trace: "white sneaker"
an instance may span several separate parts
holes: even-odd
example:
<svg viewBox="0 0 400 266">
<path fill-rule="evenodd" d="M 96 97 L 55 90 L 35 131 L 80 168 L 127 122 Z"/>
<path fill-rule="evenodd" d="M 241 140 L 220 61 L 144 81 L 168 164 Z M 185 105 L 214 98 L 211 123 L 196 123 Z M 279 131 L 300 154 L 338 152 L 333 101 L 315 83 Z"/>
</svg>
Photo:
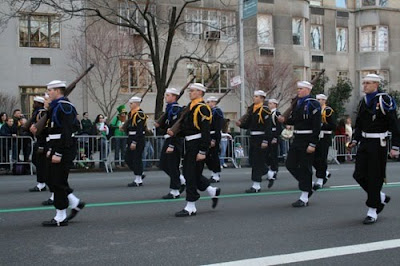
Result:
<svg viewBox="0 0 400 266">
<path fill-rule="evenodd" d="M 226 163 L 224 163 L 223 166 L 225 168 L 227 168 L 228 167 Z"/>
</svg>

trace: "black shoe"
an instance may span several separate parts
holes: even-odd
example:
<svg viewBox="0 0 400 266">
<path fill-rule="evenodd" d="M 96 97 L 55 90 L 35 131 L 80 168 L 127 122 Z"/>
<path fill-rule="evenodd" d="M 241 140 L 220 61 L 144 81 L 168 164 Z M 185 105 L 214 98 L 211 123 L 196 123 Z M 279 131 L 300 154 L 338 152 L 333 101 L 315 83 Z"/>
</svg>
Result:
<svg viewBox="0 0 400 266">
<path fill-rule="evenodd" d="M 181 184 L 179 189 L 179 193 L 181 193 L 185 191 L 186 185 L 187 184 Z"/>
<path fill-rule="evenodd" d="M 219 183 L 220 181 L 221 180 L 217 180 L 211 177 L 210 180 L 209 178 L 210 183 Z"/>
<path fill-rule="evenodd" d="M 85 202 L 80 201 L 77 207 L 72 209 L 68 217 L 67 218 L 68 221 L 72 220 L 85 206 L 86 205 Z"/>
<path fill-rule="evenodd" d="M 194 216 L 196 215 L 196 212 L 188 212 L 188 211 L 184 209 L 180 211 L 175 213 L 176 218 L 177 217 L 181 217 Z"/>
<path fill-rule="evenodd" d="M 386 204 L 381 204 L 377 209 L 377 213 L 378 215 L 381 211 L 382 213 L 382 211 L 387 203 L 389 203 L 391 199 L 391 197 L 386 195 L 384 202 Z"/>
<path fill-rule="evenodd" d="M 131 187 L 139 187 L 143 185 L 143 183 L 139 183 L 134 182 L 130 183 L 126 186 Z"/>
<path fill-rule="evenodd" d="M 34 187 L 30 189 L 29 188 L 29 192 L 37 192 L 46 191 L 47 190 L 46 185 L 44 188 L 40 189 L 36 186 Z"/>
<path fill-rule="evenodd" d="M 68 219 L 64 219 L 63 221 L 59 222 L 54 219 L 50 220 L 52 221 L 46 221 L 42 222 L 42 225 L 46 227 L 50 227 L 67 226 L 68 224 Z"/>
<path fill-rule="evenodd" d="M 331 177 L 331 173 L 327 173 L 329 174 L 325 176 L 327 177 L 323 178 L 323 185 L 325 185 L 330 177 Z"/>
<path fill-rule="evenodd" d="M 275 181 L 275 179 L 268 179 L 268 183 L 267 187 L 270 188 L 272 187 Z"/>
<path fill-rule="evenodd" d="M 221 189 L 220 188 L 216 188 L 216 194 L 212 199 L 212 208 L 216 208 L 217 205 L 219 200 L 218 196 L 220 195 L 221 191 Z"/>
<path fill-rule="evenodd" d="M 308 206 L 308 203 L 306 203 L 299 199 L 300 200 L 295 201 L 297 202 L 292 203 L 292 206 L 295 207 L 304 207 Z"/>
<path fill-rule="evenodd" d="M 175 199 L 180 198 L 180 195 L 178 195 L 176 196 L 170 193 L 168 193 L 168 194 L 163 196 L 162 199 Z"/>
<path fill-rule="evenodd" d="M 363 224 L 364 224 L 366 225 L 376 223 L 377 221 L 378 220 L 372 217 L 368 216 L 364 219 Z"/>
<path fill-rule="evenodd" d="M 42 202 L 42 205 L 46 206 L 50 206 L 54 205 L 54 201 L 50 199 L 47 200 Z"/>
<path fill-rule="evenodd" d="M 256 189 L 252 187 L 244 191 L 247 193 L 256 193 L 260 192 L 260 189 Z"/>
<path fill-rule="evenodd" d="M 316 183 L 313 184 L 315 185 L 311 188 L 315 191 L 319 189 L 322 189 L 322 186 L 320 184 Z"/>
<path fill-rule="evenodd" d="M 142 180 L 145 179 L 146 175 L 144 174 L 142 174 Z"/>
</svg>

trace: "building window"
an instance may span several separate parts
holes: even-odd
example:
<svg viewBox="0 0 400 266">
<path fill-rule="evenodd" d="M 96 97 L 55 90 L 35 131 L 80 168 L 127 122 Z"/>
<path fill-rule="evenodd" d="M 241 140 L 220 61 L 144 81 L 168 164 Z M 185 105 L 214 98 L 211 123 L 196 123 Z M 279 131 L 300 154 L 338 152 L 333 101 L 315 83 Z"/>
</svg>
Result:
<svg viewBox="0 0 400 266">
<path fill-rule="evenodd" d="M 315 6 L 321 6 L 324 4 L 322 2 L 324 1 L 320 0 L 310 0 L 310 5 Z"/>
<path fill-rule="evenodd" d="M 121 2 L 119 7 L 120 23 L 125 24 L 129 27 L 122 27 L 122 26 L 119 28 L 120 32 L 124 33 L 128 33 L 134 35 L 139 34 L 136 30 L 128 26 L 133 25 L 139 28 L 145 34 L 147 34 L 147 22 L 144 17 L 139 11 L 144 9 L 144 6 L 135 4 L 133 3 L 123 3 Z M 155 5 L 151 5 L 150 10 L 151 14 L 155 14 Z"/>
<path fill-rule="evenodd" d="M 316 50 L 322 50 L 323 48 L 323 27 L 319 25 L 311 25 L 311 49 Z"/>
<path fill-rule="evenodd" d="M 388 0 L 361 0 L 362 6 L 375 6 L 386 7 L 388 3 Z"/>
<path fill-rule="evenodd" d="M 336 0 L 336 7 L 341 8 L 347 8 L 347 0 Z"/>
<path fill-rule="evenodd" d="M 388 27 L 386 26 L 366 26 L 361 28 L 360 33 L 360 51 L 362 52 L 377 51 L 388 51 Z"/>
<path fill-rule="evenodd" d="M 347 40 L 348 32 L 348 28 L 344 28 L 338 27 L 336 29 L 336 41 L 337 51 L 340 52 L 347 52 L 348 47 Z"/>
<path fill-rule="evenodd" d="M 273 37 L 272 16 L 272 15 L 259 14 L 257 17 L 257 33 L 258 31 L 257 38 L 258 44 L 259 46 L 268 47 L 272 47 L 274 46 Z"/>
<path fill-rule="evenodd" d="M 20 16 L 19 25 L 19 33 L 20 47 L 28 47 L 51 48 L 60 48 L 60 23 L 58 17 L 53 15 L 44 15 L 24 14 Z"/>
<path fill-rule="evenodd" d="M 293 44 L 296 45 L 304 45 L 304 19 L 302 18 L 293 18 L 292 21 L 292 34 Z"/>
<path fill-rule="evenodd" d="M 129 93 L 136 92 L 139 90 L 144 90 L 148 88 L 152 83 L 152 66 L 150 62 L 146 61 L 121 60 L 120 65 L 121 63 L 121 93 Z"/>
<path fill-rule="evenodd" d="M 187 63 L 187 74 L 188 78 L 191 73 L 194 73 L 196 76 L 195 82 L 201 83 L 205 85 L 210 82 L 216 73 L 219 73 L 219 77 L 209 88 L 208 86 L 207 92 L 221 93 L 230 88 L 230 79 L 235 76 L 234 65 L 212 64 L 208 65 L 199 63 Z"/>
<path fill-rule="evenodd" d="M 304 67 L 294 67 L 293 70 L 294 79 L 297 81 L 305 80 L 306 74 L 306 68 Z"/>
<path fill-rule="evenodd" d="M 208 10 L 189 8 L 185 8 L 185 30 L 188 35 L 202 35 L 206 31 L 220 31 L 220 35 L 222 40 L 227 40 L 236 37 L 236 16 L 235 12 L 224 11 L 214 10 Z"/>
</svg>

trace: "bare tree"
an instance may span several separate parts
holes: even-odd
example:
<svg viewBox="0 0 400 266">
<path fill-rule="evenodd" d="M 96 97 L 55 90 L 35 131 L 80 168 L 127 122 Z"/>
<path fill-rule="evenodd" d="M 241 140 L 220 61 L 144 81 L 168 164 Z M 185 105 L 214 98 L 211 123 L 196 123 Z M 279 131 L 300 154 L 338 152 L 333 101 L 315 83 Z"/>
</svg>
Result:
<svg viewBox="0 0 400 266">
<path fill-rule="evenodd" d="M 0 100 L 1 112 L 5 112 L 9 115 L 12 115 L 13 110 L 16 109 L 17 106 L 19 106 L 19 101 L 16 96 L 13 96 L 0 91 Z"/>
<path fill-rule="evenodd" d="M 185 10 L 191 7 L 199 7 L 200 0 L 182 0 L 166 1 L 145 0 L 141 1 L 125 0 L 118 1 L 106 0 L 67 1 L 57 0 L 3 0 L 9 3 L 13 10 L 17 11 L 22 9 L 26 12 L 33 12 L 42 6 L 50 7 L 66 18 L 76 16 L 86 17 L 92 20 L 101 20 L 107 24 L 117 26 L 120 30 L 127 31 L 142 44 L 136 46 L 136 50 L 132 53 L 135 59 L 140 60 L 150 59 L 151 64 L 145 64 L 151 71 L 157 92 L 155 110 L 156 118 L 162 113 L 164 91 L 170 84 L 176 72 L 181 61 L 190 61 L 208 63 L 219 62 L 220 56 L 235 42 L 228 42 L 224 44 L 219 44 L 217 50 L 216 45 L 198 39 L 203 34 L 202 30 L 197 37 L 197 44 L 190 48 L 183 44 L 187 25 L 197 25 L 222 32 L 227 31 L 230 26 L 215 24 L 210 20 L 185 20 Z M 171 50 L 176 47 L 180 48 L 178 56 L 172 56 Z M 157 10 L 159 5 L 164 7 Z"/>
<path fill-rule="evenodd" d="M 131 95 L 124 97 L 121 91 L 128 75 L 128 68 L 121 66 L 121 59 L 133 51 L 134 39 L 124 39 L 116 31 L 109 27 L 105 26 L 100 23 L 93 23 L 87 28 L 85 28 L 86 34 L 85 42 L 83 44 L 80 38 L 75 38 L 69 50 L 73 63 L 70 64 L 71 69 L 78 75 L 87 67 L 88 63 L 95 63 L 96 66 L 82 82 L 87 89 L 89 96 L 94 103 L 96 103 L 102 112 L 109 120 L 116 114 L 116 105 L 120 102 L 126 102 Z"/>
<path fill-rule="evenodd" d="M 293 71 L 292 65 L 283 61 L 279 61 L 275 60 L 271 65 L 258 64 L 256 57 L 252 60 L 249 60 L 245 65 L 245 78 L 247 83 L 246 98 L 250 100 L 255 90 L 262 90 L 266 92 L 268 98 L 275 98 L 279 101 L 281 106 L 287 104 L 293 97 L 295 93 L 295 84 L 296 80 Z"/>
</svg>

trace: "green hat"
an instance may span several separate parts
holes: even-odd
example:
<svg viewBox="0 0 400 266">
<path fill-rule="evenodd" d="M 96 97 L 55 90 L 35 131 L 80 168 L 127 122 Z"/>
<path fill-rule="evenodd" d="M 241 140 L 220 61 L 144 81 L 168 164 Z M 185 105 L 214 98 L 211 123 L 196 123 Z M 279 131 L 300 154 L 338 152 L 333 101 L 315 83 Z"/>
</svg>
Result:
<svg viewBox="0 0 400 266">
<path fill-rule="evenodd" d="M 240 147 L 241 145 L 241 143 L 237 142 L 236 144 L 235 142 L 235 147 Z"/>
<path fill-rule="evenodd" d="M 120 105 L 117 109 L 119 114 L 126 113 L 127 113 L 125 105 Z"/>
</svg>

